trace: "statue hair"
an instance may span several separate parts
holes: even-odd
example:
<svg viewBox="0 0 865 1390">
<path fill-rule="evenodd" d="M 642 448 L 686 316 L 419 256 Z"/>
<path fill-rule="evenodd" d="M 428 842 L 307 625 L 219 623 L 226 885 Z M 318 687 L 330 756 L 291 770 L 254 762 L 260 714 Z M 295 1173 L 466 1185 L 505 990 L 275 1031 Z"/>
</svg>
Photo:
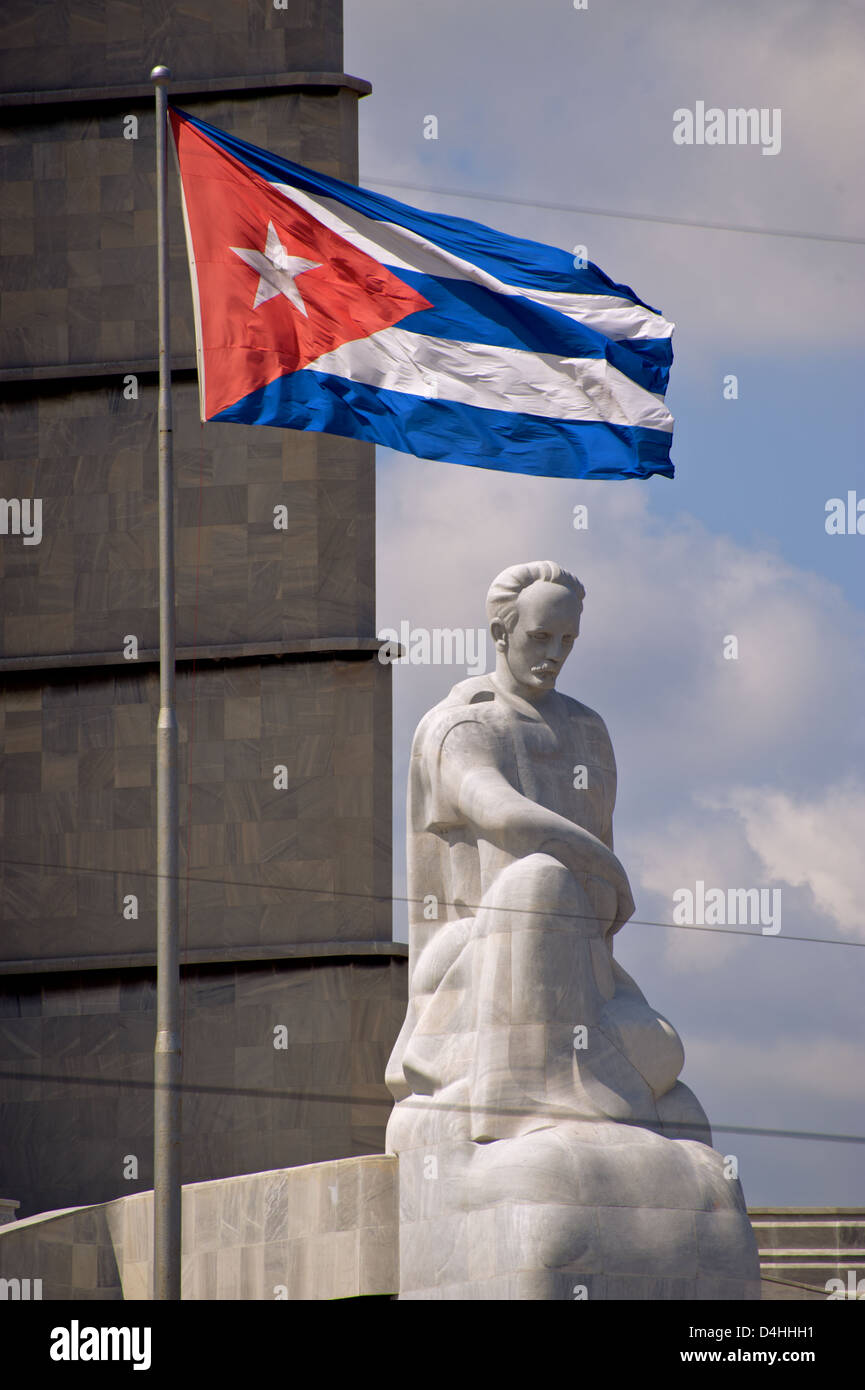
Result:
<svg viewBox="0 0 865 1390">
<path fill-rule="evenodd" d="M 578 600 L 581 609 L 586 590 L 576 577 L 553 561 L 535 561 L 508 567 L 495 578 L 489 588 L 486 600 L 486 609 L 489 622 L 500 621 L 510 633 L 516 625 L 518 614 L 516 603 L 521 590 L 536 582 L 546 582 L 558 584 L 570 590 Z"/>
</svg>

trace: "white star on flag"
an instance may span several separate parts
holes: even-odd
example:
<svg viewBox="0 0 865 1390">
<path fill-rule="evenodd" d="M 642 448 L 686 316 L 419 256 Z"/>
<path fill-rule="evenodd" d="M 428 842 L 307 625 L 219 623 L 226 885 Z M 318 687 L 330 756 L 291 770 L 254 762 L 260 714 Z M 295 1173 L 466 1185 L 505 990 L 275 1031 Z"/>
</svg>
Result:
<svg viewBox="0 0 865 1390">
<path fill-rule="evenodd" d="M 288 254 L 271 220 L 268 225 L 266 243 L 264 252 L 252 249 L 233 247 L 229 248 L 260 275 L 253 306 L 254 308 L 280 294 L 287 298 L 293 306 L 307 317 L 308 312 L 295 281 L 297 276 L 322 264 Z"/>
</svg>

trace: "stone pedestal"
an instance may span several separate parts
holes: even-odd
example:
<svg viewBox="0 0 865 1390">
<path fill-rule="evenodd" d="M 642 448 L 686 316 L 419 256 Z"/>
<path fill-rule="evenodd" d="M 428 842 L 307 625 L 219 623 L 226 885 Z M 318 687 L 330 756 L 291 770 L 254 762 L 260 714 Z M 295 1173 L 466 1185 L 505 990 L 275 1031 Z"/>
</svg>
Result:
<svg viewBox="0 0 865 1390">
<path fill-rule="evenodd" d="M 574 1124 L 539 1130 L 521 1138 L 481 1144 L 447 1142 L 400 1152 L 400 1298 L 456 1300 L 741 1300 L 761 1297 L 758 1255 L 739 1183 L 724 1177 L 722 1156 L 704 1144 L 670 1139 L 634 1127 L 610 1124 Z"/>
</svg>

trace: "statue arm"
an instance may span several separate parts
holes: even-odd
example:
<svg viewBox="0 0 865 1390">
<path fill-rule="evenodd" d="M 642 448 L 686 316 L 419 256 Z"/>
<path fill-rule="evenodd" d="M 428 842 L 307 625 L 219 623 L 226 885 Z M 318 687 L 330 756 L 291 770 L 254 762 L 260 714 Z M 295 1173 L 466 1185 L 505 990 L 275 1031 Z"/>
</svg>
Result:
<svg viewBox="0 0 865 1390">
<path fill-rule="evenodd" d="M 607 773 L 611 783 L 605 824 L 600 834 L 600 838 L 610 851 L 614 851 L 613 830 L 612 824 L 617 792 L 617 770 L 613 748 L 606 726 L 600 716 L 595 715 L 602 739 Z"/>
<path fill-rule="evenodd" d="M 524 796 L 514 788 L 500 770 L 492 765 L 464 769 L 458 777 L 458 788 L 453 799 L 458 811 L 476 830 L 478 834 L 520 858 L 553 845 L 566 851 L 572 868 L 580 872 L 596 872 L 600 862 L 606 863 L 612 858 L 600 840 L 581 827 Z"/>
<path fill-rule="evenodd" d="M 542 852 L 557 858 L 575 875 L 590 873 L 606 879 L 615 889 L 619 900 L 614 926 L 615 931 L 633 912 L 634 906 L 624 868 L 608 845 L 579 825 L 527 798 L 514 788 L 490 755 L 484 739 L 472 738 L 472 725 L 461 725 L 456 739 L 451 734 L 443 743 L 441 770 L 450 801 L 461 819 L 472 826 L 478 835 L 518 858 Z"/>
</svg>

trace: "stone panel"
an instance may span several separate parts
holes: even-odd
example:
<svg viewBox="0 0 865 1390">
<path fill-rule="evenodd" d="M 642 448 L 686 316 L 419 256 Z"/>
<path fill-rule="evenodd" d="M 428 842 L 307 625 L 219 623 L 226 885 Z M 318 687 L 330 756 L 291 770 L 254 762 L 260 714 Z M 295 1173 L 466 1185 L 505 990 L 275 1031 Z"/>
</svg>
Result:
<svg viewBox="0 0 865 1390">
<path fill-rule="evenodd" d="M 192 1182 L 382 1151 L 391 1101 L 381 1078 L 405 1009 L 405 958 L 370 957 L 187 969 L 183 974 L 183 1179 Z M 23 1216 L 84 1202 L 100 1202 L 152 1187 L 152 1090 L 156 987 L 150 971 L 99 972 L 0 980 L 0 1070 L 2 1074 L 0 1193 L 19 1204 Z M 375 999 L 380 1022 L 373 1038 L 358 1028 L 364 1017 L 358 1006 Z M 130 1156 L 137 1160 L 137 1178 L 125 1178 Z"/>
</svg>

